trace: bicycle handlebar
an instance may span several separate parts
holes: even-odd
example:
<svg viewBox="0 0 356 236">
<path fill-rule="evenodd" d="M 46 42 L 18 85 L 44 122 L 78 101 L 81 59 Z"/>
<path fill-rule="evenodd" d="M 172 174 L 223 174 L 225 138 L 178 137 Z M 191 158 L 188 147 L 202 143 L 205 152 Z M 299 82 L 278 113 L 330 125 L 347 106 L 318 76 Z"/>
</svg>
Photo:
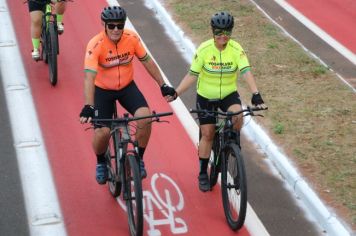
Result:
<svg viewBox="0 0 356 236">
<path fill-rule="evenodd" d="M 129 114 L 127 113 L 124 114 L 123 117 L 120 117 L 112 119 L 92 119 L 92 123 L 103 122 L 111 122 L 115 124 L 121 124 L 126 123 L 126 124 L 130 122 L 139 120 L 151 118 L 155 118 L 155 119 L 151 121 L 155 121 L 160 122 L 159 117 L 168 116 L 169 116 L 173 114 L 173 112 L 156 113 L 154 110 L 152 113 L 152 115 L 137 117 L 129 117 Z"/>
<path fill-rule="evenodd" d="M 23 4 L 24 3 L 25 4 L 31 1 L 34 2 L 41 4 L 43 4 L 43 1 L 37 0 L 24 0 Z M 56 3 L 51 0 L 46 0 L 45 3 L 48 4 L 53 4 Z M 72 2 L 75 0 L 57 0 L 57 2 L 63 2 L 61 1 L 66 2 Z"/>
<path fill-rule="evenodd" d="M 213 116 L 215 117 L 219 115 L 222 116 L 226 117 L 230 117 L 238 115 L 242 113 L 246 112 L 248 113 L 244 115 L 249 115 L 254 116 L 256 115 L 252 112 L 257 111 L 266 110 L 269 108 L 265 109 L 265 108 L 254 107 L 246 106 L 248 107 L 237 112 L 228 112 L 214 111 L 203 109 L 190 109 L 190 113 L 205 114 L 208 116 Z"/>
</svg>

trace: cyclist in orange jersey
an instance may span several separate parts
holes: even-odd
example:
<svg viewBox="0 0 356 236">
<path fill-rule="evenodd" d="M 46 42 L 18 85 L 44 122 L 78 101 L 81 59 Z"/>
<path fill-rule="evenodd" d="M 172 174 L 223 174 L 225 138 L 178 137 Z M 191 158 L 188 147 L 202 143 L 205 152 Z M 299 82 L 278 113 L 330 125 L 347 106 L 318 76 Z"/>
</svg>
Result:
<svg viewBox="0 0 356 236">
<path fill-rule="evenodd" d="M 89 42 L 87 46 L 85 58 L 85 79 L 84 84 L 85 104 L 80 114 L 80 123 L 91 122 L 92 118 L 104 119 L 113 117 L 113 106 L 116 99 L 132 116 L 145 116 L 150 115 L 150 110 L 145 98 L 136 85 L 134 81 L 133 72 L 133 64 L 132 62 L 135 55 L 160 87 L 162 95 L 168 100 L 168 96 L 175 96 L 175 89 L 165 84 L 162 75 L 155 62 L 151 59 L 137 34 L 130 30 L 124 28 L 126 17 L 126 13 L 124 9 L 118 6 L 114 6 L 104 8 L 101 14 L 101 19 L 104 26 L 104 30 L 92 38 Z M 96 179 L 99 184 L 105 184 L 108 177 L 108 171 L 105 162 L 105 154 L 110 136 L 110 124 L 106 124 L 105 127 L 95 127 L 93 143 L 93 148 L 97 157 L 96 174 Z M 138 142 L 140 161 L 140 168 L 141 178 L 148 176 L 144 165 L 143 156 L 150 137 L 151 127 L 147 120 L 139 120 L 136 125 L 143 128 L 137 129 L 136 138 Z"/>
<path fill-rule="evenodd" d="M 50 0 L 28 0 L 28 5 L 30 14 L 31 22 L 31 36 L 32 40 L 33 48 L 31 55 L 33 59 L 37 61 L 38 60 L 40 59 L 40 54 L 39 50 L 41 33 L 42 29 L 42 17 L 45 11 L 45 7 L 46 3 Z M 63 15 L 65 11 L 66 3 L 65 5 L 65 0 L 52 1 L 55 2 L 55 12 L 57 16 L 57 25 L 58 33 L 61 34 L 64 32 L 63 19 Z"/>
</svg>

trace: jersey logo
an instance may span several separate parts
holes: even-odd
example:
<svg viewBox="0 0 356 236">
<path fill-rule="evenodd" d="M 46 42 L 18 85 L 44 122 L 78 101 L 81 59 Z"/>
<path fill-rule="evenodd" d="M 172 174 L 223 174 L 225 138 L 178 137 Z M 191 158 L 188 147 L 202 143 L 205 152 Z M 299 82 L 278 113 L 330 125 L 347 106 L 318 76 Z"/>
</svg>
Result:
<svg viewBox="0 0 356 236">
<path fill-rule="evenodd" d="M 87 50 L 86 57 L 86 58 L 90 58 L 92 54 L 92 51 L 90 49 L 88 52 Z"/>
<path fill-rule="evenodd" d="M 116 60 L 123 61 L 127 61 L 128 57 L 129 59 L 130 53 L 131 52 L 128 52 L 124 53 L 120 55 L 113 56 L 109 56 L 106 58 L 105 59 L 106 62 L 108 62 Z"/>
<path fill-rule="evenodd" d="M 216 62 L 212 61 L 208 63 L 208 64 L 213 71 L 229 71 L 231 70 L 233 66 L 233 62 Z"/>
</svg>

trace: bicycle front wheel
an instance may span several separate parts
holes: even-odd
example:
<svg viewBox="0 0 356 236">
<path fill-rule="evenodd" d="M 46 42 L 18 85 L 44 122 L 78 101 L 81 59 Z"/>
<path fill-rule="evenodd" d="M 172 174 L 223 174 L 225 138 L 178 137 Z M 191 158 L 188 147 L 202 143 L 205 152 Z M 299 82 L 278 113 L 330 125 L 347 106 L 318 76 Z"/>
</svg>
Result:
<svg viewBox="0 0 356 236">
<path fill-rule="evenodd" d="M 126 203 L 130 233 L 133 236 L 138 236 L 143 234 L 143 208 L 142 197 L 143 199 L 142 190 L 141 177 L 139 172 L 138 163 L 135 156 L 131 155 L 127 155 L 125 159 L 124 171 L 125 191 L 123 196 Z"/>
<path fill-rule="evenodd" d="M 58 34 L 53 22 L 49 22 L 48 27 L 48 31 L 49 37 L 47 37 L 47 50 L 49 69 L 49 76 L 50 82 L 54 87 L 57 83 L 58 72 L 57 67 L 57 63 L 58 43 Z"/>
<path fill-rule="evenodd" d="M 119 152 L 118 141 L 119 135 L 118 131 L 117 131 L 112 134 L 112 135 L 109 141 L 109 145 L 108 150 L 106 154 L 106 159 L 109 172 L 108 184 L 109 190 L 112 196 L 115 197 L 119 196 L 121 191 L 121 183 L 119 177 Z"/>
<path fill-rule="evenodd" d="M 225 216 L 229 225 L 231 229 L 235 231 L 239 229 L 243 226 L 245 219 L 246 215 L 247 201 L 247 187 L 245 169 L 243 160 L 240 149 L 236 144 L 232 143 L 227 146 L 224 150 L 224 154 L 222 159 L 221 182 L 222 197 Z"/>
</svg>

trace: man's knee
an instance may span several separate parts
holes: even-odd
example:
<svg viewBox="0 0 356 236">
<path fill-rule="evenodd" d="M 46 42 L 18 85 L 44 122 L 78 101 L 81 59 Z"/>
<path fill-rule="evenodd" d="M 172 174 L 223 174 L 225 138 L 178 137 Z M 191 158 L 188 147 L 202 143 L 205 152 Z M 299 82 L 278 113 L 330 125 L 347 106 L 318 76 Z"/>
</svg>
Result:
<svg viewBox="0 0 356 236">
<path fill-rule="evenodd" d="M 100 141 L 102 139 L 107 139 L 110 135 L 110 129 L 106 127 L 102 127 L 104 128 L 99 128 L 95 129 L 94 136 L 94 140 L 98 140 Z"/>
<path fill-rule="evenodd" d="M 137 122 L 139 130 L 137 131 L 141 131 L 142 130 L 144 134 L 145 132 L 146 134 L 151 127 L 151 119 L 141 119 L 143 120 L 138 120 Z M 148 107 L 142 107 L 138 109 L 137 109 L 134 115 L 136 117 L 148 116 L 151 115 L 150 111 Z M 141 133 L 142 135 L 142 132 L 140 132 Z"/>
<path fill-rule="evenodd" d="M 202 139 L 203 139 L 208 142 L 211 142 L 213 140 L 214 136 L 214 131 L 209 131 L 211 130 L 203 132 L 202 133 Z"/>
<path fill-rule="evenodd" d="M 134 115 L 135 117 L 146 116 L 150 115 L 150 109 L 147 107 L 141 107 L 136 110 Z"/>
<path fill-rule="evenodd" d="M 42 12 L 40 11 L 33 11 L 35 12 L 31 12 L 31 21 L 32 25 L 36 27 L 40 27 L 42 23 Z"/>
<path fill-rule="evenodd" d="M 99 154 L 103 153 L 106 149 L 110 138 L 110 129 L 106 127 L 102 128 L 99 128 L 95 129 L 94 136 L 92 144 L 95 153 Z"/>
</svg>

